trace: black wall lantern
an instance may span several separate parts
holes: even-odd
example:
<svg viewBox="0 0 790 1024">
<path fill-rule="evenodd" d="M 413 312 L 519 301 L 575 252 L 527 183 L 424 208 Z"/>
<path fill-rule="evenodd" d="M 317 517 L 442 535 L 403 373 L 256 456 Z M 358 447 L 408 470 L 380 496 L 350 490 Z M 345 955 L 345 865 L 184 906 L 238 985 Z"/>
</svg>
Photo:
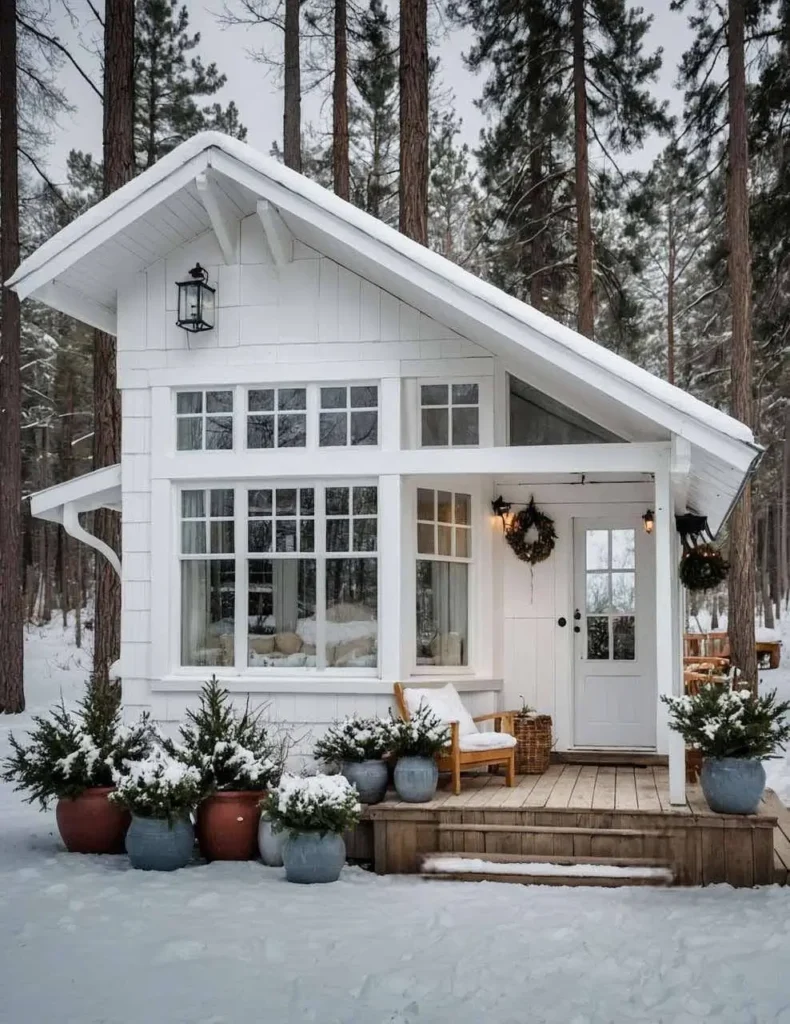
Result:
<svg viewBox="0 0 790 1024">
<path fill-rule="evenodd" d="M 190 280 L 177 282 L 178 292 L 178 307 L 177 326 L 194 333 L 210 330 L 214 327 L 215 307 L 215 289 L 208 285 L 208 272 L 197 263 L 190 272 Z"/>
<path fill-rule="evenodd" d="M 506 524 L 508 515 L 512 507 L 510 502 L 505 501 L 500 494 L 491 504 L 493 514 L 502 518 L 503 524 Z"/>
<path fill-rule="evenodd" d="M 655 521 L 654 513 L 652 509 L 647 509 L 642 518 L 645 533 L 652 534 L 654 529 Z"/>
</svg>

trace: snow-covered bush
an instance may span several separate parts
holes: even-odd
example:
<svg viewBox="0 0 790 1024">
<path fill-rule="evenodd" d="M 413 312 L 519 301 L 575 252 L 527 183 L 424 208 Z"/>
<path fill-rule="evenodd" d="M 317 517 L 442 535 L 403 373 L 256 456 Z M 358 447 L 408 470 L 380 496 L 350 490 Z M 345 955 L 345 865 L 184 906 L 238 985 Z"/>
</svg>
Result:
<svg viewBox="0 0 790 1024">
<path fill-rule="evenodd" d="M 278 787 L 269 794 L 263 807 L 271 820 L 276 831 L 334 833 L 341 833 L 355 825 L 359 820 L 362 809 L 355 788 L 342 775 L 329 776 L 321 774 L 309 777 L 283 776 Z"/>
<path fill-rule="evenodd" d="M 322 738 L 317 741 L 314 748 L 315 759 L 327 765 L 339 766 L 344 762 L 362 762 L 368 760 L 379 760 L 389 751 L 391 742 L 391 725 L 388 720 L 371 717 L 364 717 L 355 714 L 340 721 L 333 723 Z"/>
<path fill-rule="evenodd" d="M 163 745 L 170 755 L 199 770 L 205 795 L 218 791 L 249 791 L 262 790 L 276 783 L 281 776 L 288 753 L 290 741 L 288 735 L 281 728 L 273 726 L 265 717 L 266 706 L 251 711 L 248 701 L 242 713 L 233 708 L 229 692 L 220 686 L 215 676 L 202 687 L 198 709 L 186 711 L 187 722 L 180 727 L 180 744 L 163 738 Z"/>
<path fill-rule="evenodd" d="M 787 720 L 790 702 L 776 702 L 776 690 L 757 697 L 741 680 L 731 684 L 708 684 L 701 686 L 697 694 L 678 697 L 661 696 L 669 708 L 671 728 L 682 735 L 688 745 L 699 749 L 705 758 L 745 758 L 760 759 L 773 756 L 790 740 L 790 724 Z"/>
<path fill-rule="evenodd" d="M 131 725 L 122 725 L 117 690 L 90 682 L 85 696 L 74 711 L 67 710 L 63 701 L 52 709 L 47 716 L 35 716 L 26 742 L 10 735 L 11 754 L 4 760 L 0 776 L 4 781 L 16 783 L 15 789 L 28 791 L 27 802 L 38 801 L 43 809 L 54 799 L 79 797 L 88 788 L 113 786 L 124 773 L 124 763 L 145 758 L 152 747 L 152 729 L 147 714 Z"/>
<path fill-rule="evenodd" d="M 409 720 L 393 720 L 390 726 L 391 736 L 391 749 L 397 757 L 432 757 L 450 744 L 451 727 L 439 719 L 425 702 L 421 702 L 419 707 Z"/>
<path fill-rule="evenodd" d="M 148 757 L 143 760 L 128 762 L 124 765 L 125 773 L 118 778 L 116 791 L 110 795 L 110 800 L 126 806 L 130 812 L 139 817 L 165 819 L 170 822 L 185 817 L 195 808 L 202 796 L 202 778 L 198 770 L 177 760 L 160 748 L 155 748 Z"/>
</svg>

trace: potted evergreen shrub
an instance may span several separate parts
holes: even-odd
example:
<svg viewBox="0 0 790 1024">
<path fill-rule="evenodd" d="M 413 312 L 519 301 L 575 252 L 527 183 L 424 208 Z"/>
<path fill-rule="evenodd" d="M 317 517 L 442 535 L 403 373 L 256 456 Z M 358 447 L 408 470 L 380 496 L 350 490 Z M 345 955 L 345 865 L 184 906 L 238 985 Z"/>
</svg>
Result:
<svg viewBox="0 0 790 1024">
<path fill-rule="evenodd" d="M 182 763 L 157 746 L 145 760 L 126 763 L 127 772 L 118 782 L 116 789 L 110 796 L 110 801 L 126 808 L 131 814 L 132 820 L 126 835 L 126 849 L 133 867 L 144 870 L 172 871 L 185 866 L 192 857 L 195 839 L 191 814 L 201 798 L 201 774 L 196 768 Z"/>
<path fill-rule="evenodd" d="M 388 770 L 383 758 L 388 754 L 391 741 L 389 722 L 378 718 L 353 715 L 333 724 L 322 738 L 315 743 L 314 757 L 326 766 L 334 766 L 356 787 L 362 804 L 376 804 L 385 797 L 388 779 Z"/>
<path fill-rule="evenodd" d="M 417 803 L 430 801 L 435 794 L 438 781 L 438 768 L 434 757 L 450 743 L 451 727 L 442 722 L 425 703 L 421 703 L 416 713 L 408 720 L 393 721 L 391 725 L 391 749 L 397 760 L 394 772 L 394 783 L 400 800 Z"/>
<path fill-rule="evenodd" d="M 280 777 L 288 750 L 288 740 L 285 734 L 274 729 L 265 717 L 265 706 L 251 712 L 248 701 L 242 713 L 235 710 L 228 692 L 213 678 L 203 686 L 197 710 L 187 710 L 185 724 L 180 727 L 180 743 L 164 741 L 169 754 L 200 771 L 204 796 L 197 809 L 197 837 L 202 855 L 208 860 L 245 860 L 255 857 L 258 844 L 259 807 L 269 785 Z"/>
<path fill-rule="evenodd" d="M 678 697 L 661 696 L 669 708 L 671 728 L 683 736 L 688 746 L 699 749 L 703 760 L 700 782 L 707 801 L 712 810 L 723 813 L 750 814 L 755 813 L 762 797 L 766 778 L 762 760 L 776 755 L 790 738 L 790 725 L 787 720 L 790 702 L 777 702 L 775 690 L 759 697 L 744 683 L 735 681 L 727 684 L 715 683 L 701 686 L 697 694 Z"/>
<path fill-rule="evenodd" d="M 55 800 L 57 826 L 67 850 L 74 853 L 119 854 L 124 852 L 124 838 L 131 819 L 126 809 L 107 800 L 119 778 L 123 777 L 125 762 L 145 758 L 151 746 L 151 727 L 146 715 L 130 727 L 121 723 L 118 688 L 99 685 L 91 681 L 82 700 L 73 711 L 67 710 L 63 700 L 45 716 L 36 715 L 26 741 L 10 735 L 11 754 L 4 761 L 1 776 L 4 781 L 14 783 L 17 791 L 28 791 L 27 802 L 38 802 L 44 811 Z"/>
<path fill-rule="evenodd" d="M 289 881 L 303 884 L 332 882 L 337 880 L 345 862 L 346 852 L 343 833 L 359 821 L 361 808 L 355 788 L 341 775 L 320 775 L 304 778 L 284 775 L 277 788 L 270 793 L 266 802 L 266 810 L 276 831 L 288 833 L 283 848 L 286 877 Z"/>
</svg>

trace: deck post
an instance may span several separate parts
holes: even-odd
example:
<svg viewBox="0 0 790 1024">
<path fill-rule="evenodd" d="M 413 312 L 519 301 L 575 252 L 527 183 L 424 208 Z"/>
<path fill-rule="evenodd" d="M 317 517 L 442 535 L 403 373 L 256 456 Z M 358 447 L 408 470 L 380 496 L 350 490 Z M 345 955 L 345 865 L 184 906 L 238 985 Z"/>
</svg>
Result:
<svg viewBox="0 0 790 1024">
<path fill-rule="evenodd" d="M 672 493 L 671 460 L 670 450 L 665 452 L 655 472 L 655 530 L 656 632 L 656 663 L 658 695 L 677 695 L 681 693 L 682 677 L 679 644 L 679 585 L 676 552 L 677 547 L 674 525 L 674 505 Z M 658 748 L 667 750 L 669 758 L 669 786 L 671 803 L 682 805 L 686 803 L 685 780 L 685 749 L 682 737 L 668 729 L 667 707 L 659 699 L 657 711 Z"/>
</svg>

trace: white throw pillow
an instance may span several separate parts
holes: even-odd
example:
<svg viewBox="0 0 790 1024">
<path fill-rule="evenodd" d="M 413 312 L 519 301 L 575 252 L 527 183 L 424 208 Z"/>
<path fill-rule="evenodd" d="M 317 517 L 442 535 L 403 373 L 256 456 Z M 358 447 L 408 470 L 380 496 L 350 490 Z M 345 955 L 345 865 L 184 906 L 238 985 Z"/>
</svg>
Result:
<svg viewBox="0 0 790 1024">
<path fill-rule="evenodd" d="M 457 721 L 459 725 L 459 735 L 463 736 L 479 733 L 472 717 L 464 707 L 454 686 L 448 683 L 444 687 L 431 689 L 427 688 L 404 688 L 404 698 L 410 715 L 414 715 L 423 701 L 429 706 L 431 710 L 442 722 L 447 723 Z"/>
</svg>

